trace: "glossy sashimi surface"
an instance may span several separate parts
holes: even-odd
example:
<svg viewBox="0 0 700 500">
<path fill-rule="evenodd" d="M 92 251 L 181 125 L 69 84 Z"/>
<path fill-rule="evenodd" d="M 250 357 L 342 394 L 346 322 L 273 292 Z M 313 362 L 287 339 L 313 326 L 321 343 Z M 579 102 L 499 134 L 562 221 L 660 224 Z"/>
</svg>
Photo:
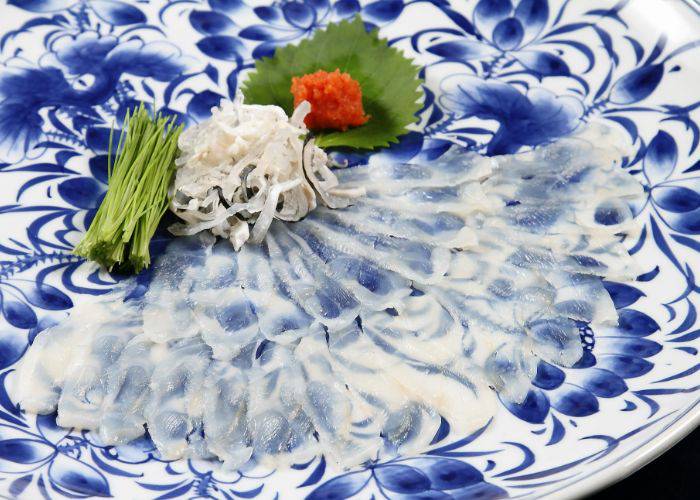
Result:
<svg viewBox="0 0 700 500">
<path fill-rule="evenodd" d="M 338 170 L 340 183 L 367 190 L 367 199 L 339 211 L 320 207 L 299 223 L 274 222 L 262 245 L 246 245 L 239 251 L 205 233 L 174 240 L 156 262 L 146 291 L 141 278 L 128 279 L 114 292 L 74 310 L 68 320 L 39 334 L 18 367 L 10 395 L 28 412 L 58 412 L 57 425 L 96 431 L 105 445 L 122 445 L 149 433 L 162 458 L 216 458 L 233 470 L 251 459 L 268 464 L 292 464 L 320 454 L 346 468 L 383 456 L 426 451 L 444 420 L 456 433 L 472 433 L 494 416 L 498 397 L 517 404 L 524 400 L 541 361 L 568 368 L 583 357 L 580 328 L 617 324 L 617 311 L 601 279 L 633 280 L 641 271 L 618 240 L 621 235 L 639 232 L 629 207 L 643 195 L 641 184 L 618 167 L 625 152 L 615 147 L 619 139 L 610 129 L 595 124 L 577 135 L 527 153 L 486 158 L 456 150 L 429 164 L 373 164 Z"/>
</svg>

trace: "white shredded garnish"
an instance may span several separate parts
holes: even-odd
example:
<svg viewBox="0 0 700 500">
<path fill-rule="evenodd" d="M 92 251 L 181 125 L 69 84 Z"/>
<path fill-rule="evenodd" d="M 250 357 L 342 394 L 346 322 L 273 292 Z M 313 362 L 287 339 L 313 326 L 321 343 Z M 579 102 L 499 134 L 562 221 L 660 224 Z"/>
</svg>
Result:
<svg viewBox="0 0 700 500">
<path fill-rule="evenodd" d="M 257 243 L 262 241 L 273 220 L 298 221 L 317 206 L 316 193 L 320 196 L 321 203 L 331 208 L 347 207 L 354 198 L 363 194 L 363 190 L 343 189 L 329 166 L 328 155 L 310 139 L 306 140 L 308 132 L 303 120 L 312 108 L 307 101 L 300 103 L 289 119 L 281 108 L 273 105 L 249 105 L 243 103 L 243 95 L 239 92 L 233 102 L 222 100 L 220 107 L 212 109 L 211 118 L 184 131 L 179 138 L 180 157 L 176 160 L 177 170 L 172 191 L 171 209 L 183 222 L 169 227 L 174 235 L 191 235 L 206 230 L 217 236 L 227 238 L 238 251 L 247 240 Z"/>
</svg>

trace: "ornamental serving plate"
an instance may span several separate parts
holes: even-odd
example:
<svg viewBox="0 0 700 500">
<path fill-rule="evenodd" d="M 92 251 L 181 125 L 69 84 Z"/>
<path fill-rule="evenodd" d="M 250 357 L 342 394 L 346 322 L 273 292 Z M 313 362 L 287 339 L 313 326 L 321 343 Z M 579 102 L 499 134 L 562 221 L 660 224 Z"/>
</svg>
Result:
<svg viewBox="0 0 700 500">
<path fill-rule="evenodd" d="M 700 422 L 699 291 L 695 275 L 700 268 L 700 8 L 691 0 L 388 0 L 368 1 L 348 0 L 8 0 L 0 17 L 0 310 L 0 494 L 13 498 L 246 498 L 279 499 L 572 497 L 584 495 L 631 473 L 673 445 Z M 272 54 L 276 48 L 309 37 L 316 28 L 358 15 L 423 67 L 425 99 L 416 129 L 377 155 L 396 162 L 429 161 L 442 155 L 453 143 L 486 155 L 515 153 L 564 137 L 595 120 L 619 129 L 633 150 L 621 166 L 645 186 L 645 200 L 637 206 L 640 236 L 625 243 L 644 271 L 634 283 L 605 282 L 620 316 L 619 326 L 594 332 L 581 327 L 584 355 L 571 369 L 542 364 L 522 405 L 502 403 L 494 419 L 469 436 L 453 435 L 448 426 L 441 427 L 428 453 L 377 461 L 352 470 L 341 470 L 321 457 L 277 471 L 254 467 L 226 473 L 210 462 L 194 460 L 162 461 L 146 437 L 127 446 L 104 447 L 89 433 L 58 428 L 54 416 L 26 415 L 7 395 L 4 382 L 37 334 L 65 317 L 76 302 L 108 292 L 117 280 L 70 253 L 105 193 L 107 145 L 112 124 L 141 101 L 153 102 L 190 125 L 206 118 L 221 98 L 231 98 L 256 59 Z"/>
</svg>

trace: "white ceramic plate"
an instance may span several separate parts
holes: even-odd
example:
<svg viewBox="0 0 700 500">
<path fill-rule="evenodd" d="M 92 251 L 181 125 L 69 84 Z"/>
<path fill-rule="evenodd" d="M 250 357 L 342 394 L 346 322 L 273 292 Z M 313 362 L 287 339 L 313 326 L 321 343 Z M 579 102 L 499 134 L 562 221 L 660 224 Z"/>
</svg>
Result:
<svg viewBox="0 0 700 500">
<path fill-rule="evenodd" d="M 286 470 L 221 473 L 201 461 L 161 462 L 147 440 L 117 449 L 99 446 L 89 434 L 58 429 L 52 416 L 36 418 L 23 413 L 0 391 L 0 491 L 11 497 L 224 498 L 481 498 L 533 496 L 573 497 L 583 495 L 624 477 L 667 449 L 698 424 L 700 324 L 696 310 L 700 304 L 696 274 L 700 268 L 700 131 L 700 20 L 696 4 L 678 0 L 566 1 L 555 0 L 401 1 L 318 0 L 266 2 L 239 0 L 11 0 L 0 10 L 0 229 L 0 381 L 4 379 L 39 331 L 65 316 L 74 303 L 109 289 L 111 281 L 70 254 L 86 215 L 93 213 L 105 188 L 104 154 L 110 123 L 139 99 L 158 102 L 190 122 L 204 118 L 221 96 L 231 96 L 254 58 L 271 53 L 275 47 L 299 40 L 329 22 L 359 14 L 425 67 L 427 103 L 421 115 L 422 133 L 413 133 L 383 155 L 404 161 L 435 156 L 454 142 L 488 154 L 510 153 L 565 136 L 594 118 L 622 129 L 637 153 L 623 166 L 647 187 L 647 200 L 637 216 L 644 227 L 640 240 L 626 242 L 646 272 L 634 283 L 608 285 L 622 319 L 620 327 L 601 331 L 582 330 L 586 354 L 576 367 L 539 374 L 524 405 L 502 408 L 487 427 L 471 436 L 441 435 L 443 445 L 422 456 L 375 463 L 354 471 L 336 471 L 321 458 Z"/>
</svg>

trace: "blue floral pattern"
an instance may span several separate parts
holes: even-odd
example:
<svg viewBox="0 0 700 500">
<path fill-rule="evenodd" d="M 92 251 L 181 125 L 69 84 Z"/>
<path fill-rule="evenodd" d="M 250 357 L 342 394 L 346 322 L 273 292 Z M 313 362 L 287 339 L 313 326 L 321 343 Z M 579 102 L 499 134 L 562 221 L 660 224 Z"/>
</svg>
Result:
<svg viewBox="0 0 700 500">
<path fill-rule="evenodd" d="M 0 103 L 0 213 L 5 229 L 0 246 L 0 492 L 15 498 L 108 496 L 236 498 L 307 496 L 311 498 L 492 498 L 553 492 L 616 462 L 693 411 L 698 397 L 699 347 L 697 264 L 700 250 L 700 164 L 698 160 L 700 98 L 697 89 L 678 87 L 700 49 L 700 39 L 676 37 L 669 43 L 662 29 L 642 32 L 634 22 L 643 1 L 500 0 L 455 1 L 439 0 L 282 0 L 252 5 L 243 0 L 8 0 L 17 29 L 1 34 Z M 636 209 L 643 228 L 637 240 L 625 242 L 645 268 L 637 283 L 606 283 L 620 315 L 619 326 L 595 332 L 580 324 L 585 356 L 570 370 L 541 362 L 524 403 L 505 406 L 495 421 L 468 437 L 452 435 L 446 421 L 436 433 L 433 448 L 423 455 L 374 462 L 349 472 L 337 471 L 321 457 L 276 472 L 258 469 L 225 473 L 198 461 L 161 462 L 147 438 L 123 447 L 104 447 L 89 434 L 59 429 L 52 417 L 29 417 L 13 404 L 4 389 L 6 377 L 38 332 L 62 318 L 80 296 L 105 293 L 118 277 L 102 273 L 70 253 L 93 216 L 106 188 L 106 150 L 111 127 L 119 129 L 126 110 L 141 102 L 154 103 L 187 124 L 204 119 L 221 97 L 232 96 L 256 58 L 268 56 L 280 45 L 297 42 L 325 25 L 357 15 L 422 64 L 426 97 L 416 131 L 405 135 L 399 144 L 375 154 L 402 161 L 431 160 L 455 143 L 485 154 L 511 153 L 561 138 L 591 120 L 603 120 L 625 131 L 633 148 L 622 167 L 644 182 L 647 197 Z M 688 6 L 674 5 L 667 8 L 682 11 L 691 37 L 700 22 Z M 345 154 L 352 163 L 365 157 Z"/>
</svg>

